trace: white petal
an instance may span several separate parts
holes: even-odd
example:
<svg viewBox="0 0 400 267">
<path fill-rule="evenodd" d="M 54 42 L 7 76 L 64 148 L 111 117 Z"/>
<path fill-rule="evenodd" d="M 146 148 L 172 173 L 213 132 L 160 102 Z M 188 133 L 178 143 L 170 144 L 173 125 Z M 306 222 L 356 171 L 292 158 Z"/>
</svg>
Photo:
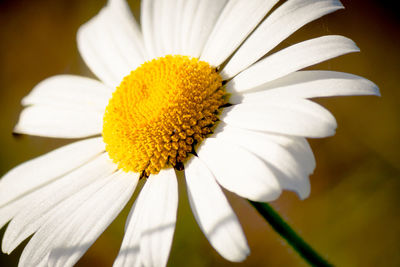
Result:
<svg viewBox="0 0 400 267">
<path fill-rule="evenodd" d="M 49 78 L 41 82 L 33 88 L 33 89 L 27 96 L 23 98 L 22 103 L 24 106 L 29 105 L 48 105 L 61 108 L 79 110 L 83 110 L 104 112 L 105 109 L 112 94 L 112 91 L 101 82 L 88 78 L 71 75 L 57 75 Z"/>
<path fill-rule="evenodd" d="M 305 173 L 312 174 L 315 169 L 316 165 L 314 155 L 310 146 L 306 138 L 300 137 L 283 135 L 277 134 L 263 133 L 270 141 L 274 142 L 284 148 L 287 149 L 303 168 Z"/>
<path fill-rule="evenodd" d="M 221 12 L 227 1 L 225 0 L 204 0 L 200 1 L 196 0 L 187 1 L 187 3 L 184 14 L 184 19 L 182 24 L 184 28 L 181 35 L 183 37 L 182 44 L 182 52 L 193 57 L 199 57 L 210 34 L 213 29 L 216 22 Z"/>
<path fill-rule="evenodd" d="M 284 76 L 293 72 L 327 60 L 348 53 L 360 51 L 359 50 L 355 43 L 349 39 L 342 36 L 333 36 L 325 36 L 305 41 L 291 46 L 273 54 L 258 62 L 239 74 L 227 84 L 227 90 L 231 92 L 241 92 L 264 84 L 268 82 Z"/>
<path fill-rule="evenodd" d="M 271 1 L 259 0 L 246 1 L 238 0 L 232 0 L 227 3 L 218 20 L 205 46 L 200 59 L 209 63 L 214 66 L 218 66 L 224 62 L 252 31 L 275 4 L 278 0 L 269 0 Z"/>
<path fill-rule="evenodd" d="M 260 91 L 253 92 L 253 89 L 249 93 L 239 94 L 233 94 L 229 99 L 229 103 L 261 102 L 270 97 L 294 97 L 305 98 L 324 97 L 335 96 L 358 95 L 380 95 L 378 87 L 372 82 L 362 77 L 350 74 L 340 72 L 328 71 L 298 71 L 277 80 L 268 83 L 258 88 Z"/>
<path fill-rule="evenodd" d="M 201 160 L 194 156 L 185 167 L 185 172 L 189 201 L 194 215 L 200 227 L 213 247 L 225 258 L 230 261 L 239 262 L 244 260 L 250 252 L 243 231 L 235 214 L 218 184 L 216 182 L 212 174 Z"/>
<path fill-rule="evenodd" d="M 154 27 L 154 11 L 156 4 L 157 0 L 143 0 L 141 3 L 141 10 L 140 14 L 142 32 L 143 36 L 144 46 L 146 50 L 146 54 L 147 54 L 146 60 L 150 60 L 156 57 L 157 52 L 156 47 L 156 43 Z"/>
<path fill-rule="evenodd" d="M 18 122 L 14 129 L 15 133 L 58 138 L 82 138 L 100 134 L 102 130 L 103 118 L 104 112 L 98 111 L 92 111 L 57 107 L 50 105 L 35 105 L 25 108 L 21 113 Z"/>
<path fill-rule="evenodd" d="M 174 48 L 174 33 L 175 25 L 174 25 L 176 13 L 178 12 L 177 7 L 177 0 L 163 0 L 163 6 L 161 22 L 161 27 L 159 33 L 161 35 L 162 45 L 162 51 L 164 55 L 169 54 L 171 54 Z"/>
<path fill-rule="evenodd" d="M 165 36 L 168 39 L 164 39 L 164 34 L 163 31 L 167 31 L 170 25 L 168 24 L 170 18 L 167 13 L 173 6 L 173 0 L 153 0 L 152 21 L 154 46 L 155 50 L 155 57 L 161 57 L 166 55 L 166 51 L 164 50 L 166 43 L 170 41 L 170 36 Z M 163 25 L 164 22 L 167 25 Z"/>
<path fill-rule="evenodd" d="M 124 56 L 128 57 L 132 64 L 142 64 L 138 61 L 144 60 L 146 53 L 144 46 L 143 39 L 139 26 L 132 14 L 129 6 L 126 0 L 108 0 L 107 8 L 109 9 L 111 22 L 114 22 L 112 30 L 122 30 L 117 33 L 116 32 L 114 36 L 121 46 L 121 50 L 123 50 Z"/>
<path fill-rule="evenodd" d="M 51 213 L 51 209 L 66 198 L 88 185 L 95 180 L 106 176 L 110 176 L 118 167 L 111 162 L 107 154 L 103 154 L 90 162 L 59 179 L 47 185 L 32 193 L 33 196 L 27 196 L 31 201 L 20 209 L 18 213 L 10 223 L 3 238 L 2 245 L 2 250 L 10 254 L 20 243 L 32 234 L 47 220 Z"/>
<path fill-rule="evenodd" d="M 282 188 L 295 191 L 301 199 L 308 197 L 310 190 L 310 185 L 308 177 L 312 173 L 314 169 L 309 167 L 314 163 L 314 158 L 312 154 L 310 155 L 309 151 L 304 148 L 304 141 L 300 138 L 292 138 L 288 137 L 285 146 L 280 145 L 271 134 L 250 131 L 234 127 L 225 124 L 220 124 L 215 135 L 245 148 L 259 157 L 264 160 L 267 166 L 276 177 Z M 305 154 L 295 153 L 298 149 Z M 303 161 L 307 161 L 306 165 Z"/>
<path fill-rule="evenodd" d="M 173 54 L 175 42 L 176 17 L 178 14 L 183 12 L 183 1 L 175 0 L 158 0 L 153 6 L 153 33 L 154 45 L 156 52 L 155 57 L 160 57 L 164 56 L 168 54 Z M 184 1 L 187 2 L 187 0 Z"/>
<path fill-rule="evenodd" d="M 26 162 L 14 168 L 4 175 L 0 182 L 0 207 L 7 205 L 28 193 L 33 191 L 41 187 L 55 179 L 60 177 L 84 164 L 105 150 L 105 146 L 101 138 L 94 138 L 76 142 L 57 149 L 39 157 Z"/>
<path fill-rule="evenodd" d="M 190 54 L 189 54 L 190 38 L 192 31 L 192 25 L 194 22 L 196 15 L 199 11 L 201 13 L 201 9 L 199 10 L 198 9 L 201 4 L 201 1 L 193 0 L 186 0 L 184 5 L 183 7 L 181 20 L 182 18 L 181 24 L 179 37 L 180 37 L 179 53 L 185 55 L 192 55 Z M 206 0 L 202 2 L 204 3 L 208 0 Z M 217 2 L 219 1 L 214 1 Z"/>
<path fill-rule="evenodd" d="M 172 32 L 173 44 L 171 52 L 171 54 L 178 54 L 183 55 L 181 45 L 181 41 L 183 34 L 183 30 L 182 30 L 184 26 L 183 24 L 183 20 L 185 15 L 185 8 L 189 1 L 187 0 L 174 0 L 176 1 L 174 5 L 174 10 L 172 15 L 174 19 L 172 23 L 173 23 L 173 28 Z"/>
<path fill-rule="evenodd" d="M 49 259 L 49 265 L 62 267 L 67 266 L 73 266 L 86 251 L 115 218 L 120 212 L 129 200 L 132 195 L 138 181 L 139 174 L 127 173 L 123 171 L 119 171 L 112 176 L 112 183 L 107 185 L 104 189 L 98 192 L 92 198 L 79 208 L 73 220 L 62 231 L 61 235 L 50 254 Z"/>
<path fill-rule="evenodd" d="M 123 239 L 120 250 L 116 259 L 113 265 L 115 267 L 122 267 L 141 266 L 140 257 L 140 238 L 143 227 L 143 215 L 144 210 L 149 208 L 147 198 L 150 187 L 145 184 L 134 203 L 131 209 L 125 225 L 125 231 Z"/>
<path fill-rule="evenodd" d="M 16 215 L 19 211 L 20 210 L 30 204 L 33 198 L 32 193 L 28 195 L 11 202 L 6 205 L 1 207 L 0 210 L 0 228 L 1 228 Z M 3 250 L 4 254 L 5 253 L 7 251 Z"/>
<path fill-rule="evenodd" d="M 284 98 L 270 97 L 262 102 L 255 102 L 239 104 L 224 109 L 221 117 L 223 121 L 230 125 L 245 129 L 278 133 L 315 138 L 324 137 L 334 135 L 337 124 L 335 119 L 330 112 L 321 106 L 308 100 L 297 98 Z"/>
<path fill-rule="evenodd" d="M 226 79 L 230 78 L 245 69 L 266 54 L 277 45 L 297 30 L 306 24 L 325 15 L 340 9 L 344 8 L 339 0 L 292 0 L 284 3 L 271 14 L 265 20 L 244 43 L 233 56 L 222 71 L 221 74 Z"/>
<path fill-rule="evenodd" d="M 199 148 L 198 155 L 200 159 L 204 162 L 214 175 L 219 184 L 228 190 L 248 199 L 256 201 L 272 201 L 278 198 L 281 192 L 279 184 L 275 177 L 260 159 L 246 150 L 238 146 L 223 139 L 210 137 L 205 140 Z"/>
<path fill-rule="evenodd" d="M 91 70 L 106 84 L 114 88 L 121 83 L 123 77 L 127 75 L 144 61 L 142 38 L 137 25 L 130 13 L 126 4 L 121 0 L 112 1 L 93 18 L 88 22 L 81 26 L 77 35 L 78 48 L 83 58 Z"/>
<path fill-rule="evenodd" d="M 62 230 L 60 226 L 64 227 L 64 224 L 69 222 L 68 219 L 77 211 L 80 206 L 85 203 L 98 192 L 112 182 L 111 176 L 98 179 L 93 182 L 88 186 L 84 188 L 61 203 L 54 208 L 49 218 L 33 236 L 25 247 L 19 261 L 19 266 L 48 266 L 48 258 L 49 254 L 53 248 L 56 240 Z"/>
<path fill-rule="evenodd" d="M 49 219 L 32 238 L 24 250 L 20 260 L 20 265 L 30 265 L 35 266 L 40 263 L 49 260 L 49 266 L 73 266 L 122 209 L 131 196 L 137 182 L 137 175 L 133 175 L 122 172 L 118 172 L 113 175 L 103 179 L 99 179 L 95 181 L 89 186 L 84 188 L 79 192 L 75 194 L 55 208 Z"/>
<path fill-rule="evenodd" d="M 129 6 L 125 0 L 108 0 L 107 10 L 108 14 L 106 23 L 108 24 L 110 37 L 114 40 L 114 44 L 119 51 L 118 56 L 122 57 L 126 60 L 126 64 L 129 65 L 130 69 L 128 73 L 144 62 L 146 56 L 146 52 L 144 47 L 143 38 L 138 24 L 132 14 Z"/>
<path fill-rule="evenodd" d="M 171 246 L 175 228 L 178 202 L 178 195 L 176 175 L 174 169 L 170 168 L 171 169 L 162 170 L 159 174 L 150 176 L 145 185 L 149 187 L 146 199 L 146 204 L 151 206 L 143 211 L 142 216 L 142 228 L 140 240 L 140 255 L 143 266 L 166 266 Z"/>
</svg>

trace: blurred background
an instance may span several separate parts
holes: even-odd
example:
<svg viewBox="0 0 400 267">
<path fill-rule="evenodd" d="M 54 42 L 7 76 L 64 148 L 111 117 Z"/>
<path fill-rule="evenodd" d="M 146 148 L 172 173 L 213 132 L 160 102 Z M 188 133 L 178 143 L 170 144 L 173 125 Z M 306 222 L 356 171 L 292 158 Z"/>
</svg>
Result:
<svg viewBox="0 0 400 267">
<path fill-rule="evenodd" d="M 399 155 L 400 143 L 400 51 L 400 29 L 399 10 L 394 7 L 395 1 L 343 0 L 346 9 L 327 16 L 304 27 L 283 43 L 282 47 L 325 34 L 339 34 L 352 38 L 361 49 L 361 53 L 347 55 L 311 68 L 343 71 L 363 76 L 375 82 L 381 88 L 382 98 L 367 96 L 320 99 L 316 100 L 332 111 L 338 122 L 337 134 L 330 138 L 310 141 L 317 160 L 317 168 L 311 178 L 312 191 L 310 197 L 301 202 L 294 193 L 286 192 L 272 204 L 302 237 L 331 262 L 338 266 L 400 266 L 400 159 Z M 18 164 L 72 141 L 26 136 L 13 136 L 12 131 L 21 110 L 20 100 L 40 81 L 52 75 L 66 73 L 93 77 L 78 54 L 75 38 L 78 27 L 96 14 L 104 4 L 105 0 L 34 0 L 2 0 L 0 7 L 0 176 Z M 252 254 L 243 263 L 235 264 L 226 261 L 213 250 L 195 222 L 188 203 L 184 184 L 180 180 L 180 194 L 177 226 L 168 266 L 307 266 L 302 260 L 271 228 L 246 201 L 228 193 L 232 205 L 238 215 L 248 239 Z M 123 233 L 124 223 L 132 201 L 76 266 L 111 266 L 118 252 Z M 0 266 L 16 266 L 23 246 L 8 256 L 0 253 Z M 130 1 L 135 17 L 139 17 L 139 1 Z M 0 232 L 0 238 L 4 232 L 4 227 Z"/>
</svg>

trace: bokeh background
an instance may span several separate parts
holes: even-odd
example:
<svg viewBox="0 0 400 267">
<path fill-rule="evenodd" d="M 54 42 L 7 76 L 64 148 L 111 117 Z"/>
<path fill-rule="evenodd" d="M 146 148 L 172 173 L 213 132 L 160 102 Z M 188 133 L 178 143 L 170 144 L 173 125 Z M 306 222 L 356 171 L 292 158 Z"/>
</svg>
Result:
<svg viewBox="0 0 400 267">
<path fill-rule="evenodd" d="M 400 266 L 400 156 L 400 88 L 400 29 L 399 10 L 394 8 L 397 1 L 343 0 L 346 9 L 327 16 L 304 27 L 283 43 L 281 48 L 309 38 L 330 34 L 340 34 L 351 38 L 361 47 L 361 53 L 347 55 L 311 68 L 343 71 L 366 77 L 380 86 L 382 98 L 370 96 L 321 99 L 316 100 L 333 112 L 339 124 L 336 135 L 330 138 L 310 141 L 317 160 L 317 168 L 311 178 L 312 190 L 311 197 L 301 202 L 294 193 L 286 192 L 272 204 L 291 225 L 314 247 L 336 266 Z M 97 13 L 104 4 L 106 0 L 7 0 L 2 0 L 0 7 L 0 176 L 18 164 L 65 144 L 69 141 L 27 136 L 13 136 L 12 131 L 21 110 L 20 101 L 37 83 L 49 76 L 66 73 L 93 77 L 78 54 L 75 38 L 78 27 Z M 239 264 L 233 264 L 222 259 L 210 246 L 195 222 L 187 200 L 184 184 L 180 180 L 180 197 L 177 226 L 168 266 L 307 266 L 302 260 L 270 227 L 246 201 L 228 193 L 229 198 L 242 224 L 252 251 L 247 260 Z M 76 266 L 111 266 L 118 252 L 123 233 L 124 222 L 132 200 L 129 205 L 79 262 Z M 0 266 L 16 266 L 23 246 L 10 255 L 0 254 Z M 136 17 L 139 18 L 139 0 L 129 2 Z M 1 237 L 4 232 L 4 227 L 0 232 Z"/>
</svg>

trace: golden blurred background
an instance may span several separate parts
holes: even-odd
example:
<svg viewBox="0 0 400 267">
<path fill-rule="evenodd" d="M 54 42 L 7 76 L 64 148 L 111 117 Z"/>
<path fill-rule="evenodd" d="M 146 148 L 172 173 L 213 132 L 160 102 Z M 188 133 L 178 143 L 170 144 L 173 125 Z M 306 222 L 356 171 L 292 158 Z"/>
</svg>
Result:
<svg viewBox="0 0 400 267">
<path fill-rule="evenodd" d="M 273 205 L 280 213 L 312 246 L 336 266 L 400 266 L 400 156 L 400 86 L 400 28 L 399 11 L 394 8 L 395 1 L 343 0 L 346 9 L 327 16 L 304 27 L 283 43 L 282 47 L 310 38 L 328 34 L 339 34 L 352 38 L 361 49 L 361 53 L 351 54 L 318 65 L 311 68 L 344 71 L 365 77 L 375 82 L 381 88 L 382 98 L 370 96 L 331 98 L 316 100 L 332 111 L 338 122 L 337 134 L 330 138 L 310 141 L 317 160 L 317 168 L 311 178 L 312 190 L 311 197 L 301 202 L 294 193 L 285 192 Z M 13 136 L 12 131 L 21 110 L 20 100 L 40 81 L 50 76 L 63 73 L 93 76 L 80 58 L 75 40 L 78 27 L 96 14 L 104 4 L 106 0 L 34 0 L 1 0 L 0 8 L 0 176 L 18 164 L 72 141 L 26 136 Z M 195 222 L 188 203 L 184 184 L 180 180 L 180 194 L 177 226 L 168 266 L 307 266 L 302 260 L 270 227 L 246 201 L 227 193 L 245 231 L 252 254 L 243 263 L 235 264 L 226 261 L 213 250 Z M 118 252 L 123 233 L 124 224 L 130 205 L 122 213 L 82 258 L 76 266 L 111 266 Z M 10 255 L 0 254 L 0 266 L 16 266 L 23 246 Z M 137 19 L 139 15 L 139 1 L 131 1 L 130 4 Z M 1 237 L 4 232 L 4 227 L 0 232 Z"/>
</svg>

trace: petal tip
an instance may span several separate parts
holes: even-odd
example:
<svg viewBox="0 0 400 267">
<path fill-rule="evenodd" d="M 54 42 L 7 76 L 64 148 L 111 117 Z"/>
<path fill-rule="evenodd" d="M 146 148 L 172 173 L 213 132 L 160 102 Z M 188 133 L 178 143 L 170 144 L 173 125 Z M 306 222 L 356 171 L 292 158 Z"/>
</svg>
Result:
<svg viewBox="0 0 400 267">
<path fill-rule="evenodd" d="M 232 256 L 226 259 L 229 260 L 229 261 L 238 263 L 242 262 L 246 260 L 250 253 L 250 250 L 248 246 L 244 248 L 243 249 L 240 253 L 236 253 L 236 255 L 232 255 Z"/>
<path fill-rule="evenodd" d="M 19 123 L 17 123 L 14 127 L 12 131 L 12 134 L 15 135 L 19 135 L 23 134 L 23 132 Z"/>
<path fill-rule="evenodd" d="M 382 96 L 379 88 L 376 84 L 373 84 L 372 96 L 373 95 L 380 97 Z"/>
<path fill-rule="evenodd" d="M 308 186 L 304 188 L 300 191 L 297 192 L 297 194 L 300 200 L 302 200 L 302 201 L 306 199 L 310 196 L 311 190 L 310 184 L 308 184 Z"/>
</svg>

